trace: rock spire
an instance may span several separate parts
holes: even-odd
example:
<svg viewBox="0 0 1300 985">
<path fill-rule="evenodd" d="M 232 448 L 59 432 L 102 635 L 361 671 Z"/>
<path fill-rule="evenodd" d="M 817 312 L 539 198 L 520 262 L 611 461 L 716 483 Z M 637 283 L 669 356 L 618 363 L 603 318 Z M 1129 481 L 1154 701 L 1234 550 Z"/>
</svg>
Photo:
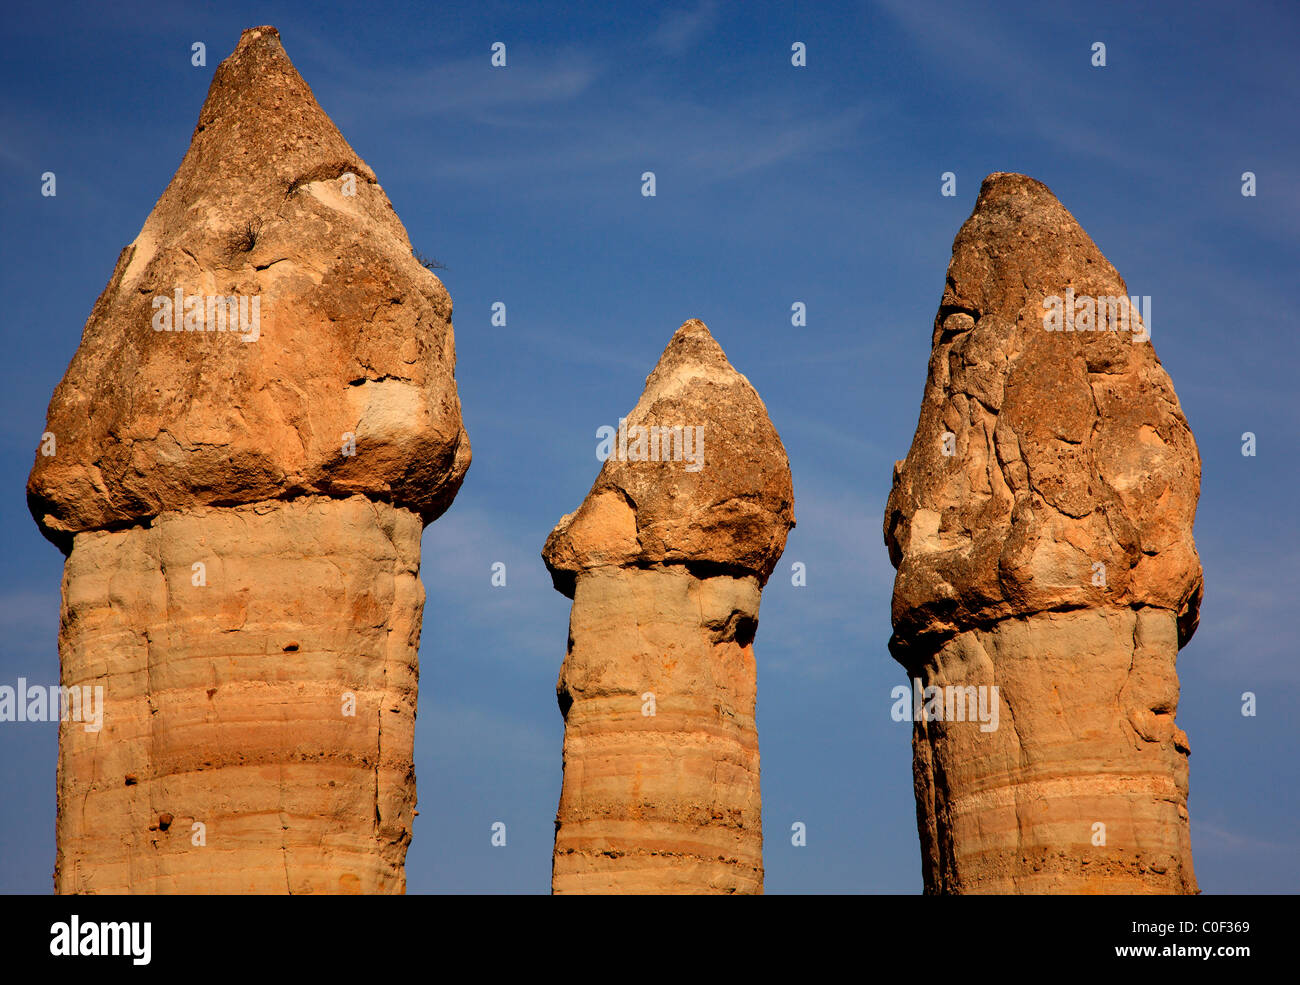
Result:
<svg viewBox="0 0 1300 985">
<path fill-rule="evenodd" d="M 46 438 L 28 482 L 29 506 L 42 531 L 65 551 L 60 642 L 62 684 L 68 688 L 103 687 L 104 719 L 98 733 L 68 720 L 60 728 L 56 891 L 102 893 L 287 893 L 400 892 L 415 803 L 412 746 L 423 591 L 418 577 L 421 530 L 451 504 L 471 459 L 455 385 L 451 300 L 438 278 L 422 266 L 375 175 L 343 138 L 288 59 L 274 27 L 246 29 L 235 51 L 217 68 L 185 158 L 134 242 L 123 250 L 49 407 Z"/>
<path fill-rule="evenodd" d="M 761 590 L 776 564 L 794 521 L 792 484 L 787 455 L 756 391 L 729 363 L 703 323 L 692 319 L 674 334 L 636 406 L 607 439 L 609 456 L 579 510 L 560 519 L 542 553 L 558 590 L 573 599 L 568 650 L 556 689 L 565 722 L 563 789 L 557 814 L 553 877 L 555 893 L 756 893 L 762 891 L 761 814 L 754 650 Z"/>
<path fill-rule="evenodd" d="M 1128 298 L 1126 283 L 1046 186 L 1023 175 L 999 173 L 985 179 L 973 212 L 957 235 L 932 338 L 932 351 L 917 431 L 907 459 L 896 464 L 884 522 L 884 537 L 895 568 L 892 652 L 915 683 L 914 778 L 925 887 L 931 893 L 1195 893 L 1187 810 L 1188 740 L 1175 723 L 1178 694 L 1175 656 L 1195 630 L 1203 586 L 1192 530 L 1201 477 L 1198 451 L 1169 377 L 1151 347 L 1149 301 Z"/>
</svg>

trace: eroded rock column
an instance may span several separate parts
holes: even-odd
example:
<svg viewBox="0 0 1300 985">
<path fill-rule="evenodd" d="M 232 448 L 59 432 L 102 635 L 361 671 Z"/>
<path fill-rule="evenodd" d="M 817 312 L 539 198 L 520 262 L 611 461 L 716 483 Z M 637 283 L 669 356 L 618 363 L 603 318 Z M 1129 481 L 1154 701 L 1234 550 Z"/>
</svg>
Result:
<svg viewBox="0 0 1300 985">
<path fill-rule="evenodd" d="M 553 875 L 554 893 L 761 893 L 763 876 L 754 640 L 762 588 L 777 562 L 794 519 L 789 459 L 756 391 L 731 365 L 702 322 L 692 320 L 677 331 L 651 375 L 639 402 L 608 439 L 609 456 L 581 508 L 561 519 L 542 552 L 557 589 L 573 599 L 568 650 L 556 689 L 565 722 L 563 789 L 557 814 Z"/>
<path fill-rule="evenodd" d="M 414 258 L 408 236 L 371 171 L 344 140 L 289 61 L 273 27 L 246 30 L 233 54 L 217 69 L 187 155 L 135 241 L 123 251 L 50 405 L 47 431 L 28 485 L 29 505 L 42 531 L 65 552 L 60 650 L 63 686 L 103 688 L 102 729 L 67 720 L 60 727 L 55 891 L 101 893 L 400 893 L 415 804 L 413 737 L 423 590 L 418 577 L 421 529 L 450 505 L 471 459 L 456 392 L 450 298 L 439 280 Z"/>
<path fill-rule="evenodd" d="M 1172 386 L 1151 345 L 1149 301 L 1133 297 L 1116 271 L 1045 185 L 1021 175 L 996 173 L 985 180 L 973 213 L 958 233 L 933 334 L 931 361 L 916 435 L 907 459 L 897 464 L 883 529 L 895 568 L 891 651 L 915 682 L 914 776 L 925 888 L 928 893 L 1195 893 L 1189 838 L 1187 737 L 1175 723 L 1178 694 L 1175 658 L 1196 627 L 1203 580 L 1192 534 L 1200 477 L 1199 453 Z"/>
</svg>

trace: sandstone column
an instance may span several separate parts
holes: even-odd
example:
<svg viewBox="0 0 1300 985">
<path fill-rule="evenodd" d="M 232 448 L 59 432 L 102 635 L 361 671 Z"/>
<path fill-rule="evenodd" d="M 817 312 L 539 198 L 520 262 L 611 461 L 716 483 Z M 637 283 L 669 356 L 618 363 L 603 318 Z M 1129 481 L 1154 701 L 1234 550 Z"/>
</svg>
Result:
<svg viewBox="0 0 1300 985">
<path fill-rule="evenodd" d="M 1178 691 L 1175 658 L 1196 627 L 1203 580 L 1192 534 L 1200 477 L 1199 454 L 1175 393 L 1147 335 L 1151 310 L 1124 320 L 1125 282 L 1045 185 L 1022 175 L 995 173 L 985 180 L 973 213 L 958 233 L 934 329 L 929 370 L 916 436 L 906 460 L 897 464 L 883 529 L 895 568 L 892 653 L 921 688 L 968 688 L 914 722 L 914 777 L 925 887 L 927 893 L 1195 893 L 1187 812 L 1188 738 L 1175 724 Z M 996 686 L 997 725 L 952 719 Z M 1076 312 L 1073 323 L 1061 316 L 1067 299 Z"/>
<path fill-rule="evenodd" d="M 422 266 L 376 177 L 345 141 L 291 64 L 273 27 L 245 30 L 234 53 L 218 67 L 185 158 L 134 242 L 123 251 L 49 407 L 46 438 L 28 483 L 29 507 L 44 533 L 65 552 L 59 655 L 65 687 L 103 687 L 103 730 L 66 720 L 59 731 L 56 891 L 63 893 L 272 893 L 401 892 L 415 801 L 412 747 L 423 592 L 418 576 L 421 530 L 450 505 L 471 459 L 456 392 L 450 298 L 439 280 Z"/>
<path fill-rule="evenodd" d="M 552 886 L 555 893 L 760 893 L 763 876 L 758 742 L 755 721 L 756 677 L 753 647 L 762 588 L 777 562 L 794 519 L 789 459 L 756 391 L 731 365 L 702 322 L 691 320 L 678 329 L 649 379 L 640 400 L 608 442 L 610 454 L 580 509 L 560 519 L 542 553 L 558 591 L 573 599 L 568 648 L 556 689 L 565 722 L 563 787 L 557 814 Z"/>
</svg>

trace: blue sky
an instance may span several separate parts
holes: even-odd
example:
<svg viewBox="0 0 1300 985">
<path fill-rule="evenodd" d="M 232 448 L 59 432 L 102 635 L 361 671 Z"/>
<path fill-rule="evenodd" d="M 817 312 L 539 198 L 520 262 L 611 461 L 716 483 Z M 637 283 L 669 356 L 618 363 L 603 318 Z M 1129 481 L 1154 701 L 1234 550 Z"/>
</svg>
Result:
<svg viewBox="0 0 1300 985">
<path fill-rule="evenodd" d="M 583 499 L 597 471 L 595 430 L 630 410 L 674 329 L 699 316 L 764 399 L 792 460 L 798 525 L 764 596 L 756 649 L 768 892 L 920 892 L 921 879 L 911 780 L 910 725 L 890 721 L 890 689 L 905 678 L 886 650 L 893 573 L 879 532 L 894 460 L 905 456 L 916 424 L 933 324 L 953 240 L 987 172 L 1022 171 L 1047 183 L 1138 294 L 1152 296 L 1152 343 L 1172 378 L 1200 447 L 1204 478 L 1196 534 L 1207 583 L 1199 633 L 1180 655 L 1180 723 L 1192 740 L 1190 809 L 1196 872 L 1204 893 L 1300 890 L 1296 729 L 1300 690 L 1293 613 L 1297 589 L 1295 292 L 1300 201 L 1295 103 L 1300 16 L 1293 4 L 1121 5 L 862 3 L 568 3 L 379 6 L 186 3 L 7 8 L 0 78 L 0 288 L 8 299 L 0 409 L 0 683 L 57 681 L 60 554 L 39 536 L 23 497 L 48 404 L 95 299 L 182 159 L 214 69 L 248 25 L 275 24 L 291 59 L 351 144 L 374 170 L 419 251 L 440 260 L 455 306 L 459 390 L 475 459 L 454 507 L 424 535 L 425 612 L 416 757 L 421 807 L 407 864 L 411 892 L 547 892 L 563 729 L 553 690 L 565 646 L 569 602 L 553 590 L 538 553 L 553 524 Z M 53 861 L 55 726 L 0 723 L 0 891 L 50 892 Z M 506 42 L 508 67 L 491 69 L 489 46 Z M 41 172 L 57 173 L 57 197 L 40 196 Z M 507 302 L 508 326 L 490 326 L 492 302 Z M 939 196 L 942 172 L 957 174 L 957 197 Z M 207 44 L 207 67 L 190 66 L 191 42 Z M 490 846 L 492 822 L 507 823 L 507 847 Z M 807 303 L 808 326 L 791 327 L 792 302 Z M 1244 170 L 1257 173 L 1258 197 L 1240 195 Z M 1240 715 L 1244 690 L 1258 694 L 1258 716 Z M 790 585 L 791 562 L 807 564 L 807 587 Z M 657 197 L 640 196 L 644 170 L 657 173 Z M 793 42 L 807 44 L 807 68 L 790 66 Z M 790 845 L 792 822 L 807 824 L 807 847 Z M 1090 66 L 1092 42 L 1107 44 L 1107 66 Z M 490 585 L 494 561 L 507 564 L 507 587 Z M 1242 432 L 1257 434 L 1258 455 L 1241 455 Z"/>
</svg>

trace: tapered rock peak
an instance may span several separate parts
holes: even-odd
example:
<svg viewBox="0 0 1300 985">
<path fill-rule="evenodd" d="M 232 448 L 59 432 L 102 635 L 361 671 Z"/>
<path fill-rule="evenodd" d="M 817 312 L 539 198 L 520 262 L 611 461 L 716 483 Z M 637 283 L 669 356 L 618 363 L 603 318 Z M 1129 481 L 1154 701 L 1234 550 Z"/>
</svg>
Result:
<svg viewBox="0 0 1300 985">
<path fill-rule="evenodd" d="M 759 893 L 763 878 L 754 642 L 763 583 L 774 568 L 794 520 L 792 485 L 787 456 L 762 402 L 748 381 L 734 370 L 702 322 L 692 319 L 675 332 L 636 406 L 608 439 L 610 454 L 580 510 L 561 519 L 542 552 L 558 590 L 573 599 L 566 654 L 556 692 L 565 721 L 564 780 L 557 814 L 552 886 L 555 893 Z"/>
<path fill-rule="evenodd" d="M 1150 304 L 1129 296 L 1124 280 L 1045 185 L 1023 175 L 999 173 L 984 181 L 974 212 L 956 236 L 942 300 L 933 328 L 931 361 L 917 432 L 906 461 L 898 463 L 884 523 L 885 541 L 898 572 L 894 594 L 895 648 L 1019 614 L 1097 605 L 1154 605 L 1177 612 L 1182 642 L 1194 632 L 1202 589 L 1201 569 L 1192 534 L 1200 477 L 1199 454 L 1169 377 L 1156 356 L 1150 336 Z M 1097 563 L 1105 565 L 1105 582 L 1092 576 Z"/>
<path fill-rule="evenodd" d="M 1192 532 L 1201 474 L 1196 445 L 1171 383 L 1152 347 L 1150 297 L 1129 297 L 1124 280 L 1045 185 L 1019 174 L 993 174 L 984 182 L 973 213 L 956 236 L 934 333 L 918 428 L 906 460 L 896 463 L 883 534 L 895 567 L 891 650 L 911 678 L 915 793 L 927 893 L 1195 893 L 1188 818 L 1188 738 L 1174 722 L 1178 701 L 1177 652 L 1194 630 L 1203 587 Z"/>
<path fill-rule="evenodd" d="M 123 251 L 50 405 L 47 428 L 28 486 L 28 503 L 44 534 L 65 550 L 59 642 L 62 686 L 102 690 L 103 731 L 60 725 L 55 887 L 59 893 L 399 893 L 416 804 L 413 747 L 423 592 L 419 574 L 422 529 L 451 503 L 471 458 L 455 384 L 451 301 L 441 282 L 421 264 L 375 176 L 347 144 L 290 63 L 273 28 L 251 28 L 217 70 L 185 158 L 134 242 Z"/>
<path fill-rule="evenodd" d="M 572 598 L 575 573 L 596 567 L 705 562 L 739 574 L 755 574 L 764 584 L 782 553 L 789 529 L 794 525 L 792 484 L 787 455 L 762 401 L 747 379 L 735 370 L 702 321 L 689 320 L 677 330 L 649 378 L 639 402 L 608 438 L 609 456 L 580 509 L 562 518 L 548 539 L 543 554 L 557 588 Z"/>
<path fill-rule="evenodd" d="M 413 509 L 428 523 L 447 508 L 471 459 L 455 385 L 451 300 L 441 282 L 415 258 L 406 232 L 372 172 L 345 141 L 290 62 L 273 27 L 247 29 L 234 53 L 218 67 L 185 158 L 134 242 L 124 250 L 84 329 L 80 345 L 51 402 L 46 431 L 54 436 L 58 453 L 38 455 L 28 486 L 29 505 L 43 532 L 66 550 L 75 532 L 135 524 L 171 509 L 256 502 L 312 494 L 342 497 L 359 493 Z"/>
</svg>

